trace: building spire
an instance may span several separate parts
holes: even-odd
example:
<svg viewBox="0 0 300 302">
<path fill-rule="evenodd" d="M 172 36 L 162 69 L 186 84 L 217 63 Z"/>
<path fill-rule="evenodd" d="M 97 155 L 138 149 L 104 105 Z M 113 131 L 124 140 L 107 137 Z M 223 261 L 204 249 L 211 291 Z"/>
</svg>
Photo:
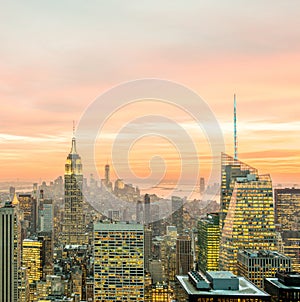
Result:
<svg viewBox="0 0 300 302">
<path fill-rule="evenodd" d="M 73 119 L 73 130 L 72 145 L 71 152 L 69 153 L 73 154 L 77 154 L 76 148 L 76 144 L 75 131 L 75 122 Z"/>
<path fill-rule="evenodd" d="M 234 94 L 234 160 L 237 160 L 238 158 L 237 141 L 237 127 L 236 110 L 236 94 Z"/>
</svg>

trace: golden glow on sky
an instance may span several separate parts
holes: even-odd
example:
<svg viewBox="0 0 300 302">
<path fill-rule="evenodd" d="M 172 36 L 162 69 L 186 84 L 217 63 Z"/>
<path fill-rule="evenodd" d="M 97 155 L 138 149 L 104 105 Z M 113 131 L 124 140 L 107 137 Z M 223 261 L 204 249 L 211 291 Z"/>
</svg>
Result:
<svg viewBox="0 0 300 302">
<path fill-rule="evenodd" d="M 161 78 L 181 83 L 198 93 L 210 106 L 223 130 L 227 153 L 233 154 L 233 107 L 233 94 L 237 93 L 238 134 L 239 158 L 250 165 L 257 167 L 261 173 L 270 173 L 275 183 L 300 183 L 300 157 L 299 153 L 300 113 L 300 26 L 300 1 L 271 1 L 252 1 L 247 3 L 232 1 L 211 1 L 207 3 L 176 1 L 162 3 L 158 1 L 145 2 L 141 1 L 101 3 L 97 1 L 82 2 L 50 1 L 42 5 L 33 0 L 2 4 L 1 8 L 0 91 L 0 163 L 1 169 L 0 180 L 52 180 L 63 173 L 66 156 L 71 147 L 72 121 L 79 120 L 85 109 L 98 95 L 122 82 L 147 77 Z M 140 176 L 149 174 L 150 149 L 163 157 L 168 168 L 165 178 L 176 178 L 178 174 L 177 149 L 162 138 L 145 137 L 135 144 L 130 153 L 130 162 L 133 172 Z M 137 113 L 141 115 L 158 109 L 150 104 L 144 104 L 133 110 L 125 109 L 115 114 L 103 129 L 103 142 L 97 141 L 97 162 L 102 178 L 105 162 L 110 161 L 109 146 L 114 133 Z M 202 175 L 207 177 L 209 173 L 209 148 L 202 133 L 185 114 L 174 108 L 168 109 L 161 105 L 159 113 L 168 115 L 182 125 L 193 137 L 197 137 L 196 146 L 202 161 Z"/>
</svg>

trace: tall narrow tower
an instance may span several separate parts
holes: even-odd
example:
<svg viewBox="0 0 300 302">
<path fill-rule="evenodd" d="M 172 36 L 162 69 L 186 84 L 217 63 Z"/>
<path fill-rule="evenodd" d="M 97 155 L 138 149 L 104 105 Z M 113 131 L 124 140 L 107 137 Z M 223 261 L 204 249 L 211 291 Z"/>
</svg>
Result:
<svg viewBox="0 0 300 302">
<path fill-rule="evenodd" d="M 83 215 L 83 196 L 82 189 L 83 179 L 81 158 L 77 152 L 76 147 L 76 142 L 75 135 L 73 134 L 71 150 L 66 160 L 65 167 L 64 181 L 65 189 L 65 206 L 64 217 L 62 242 L 63 244 L 80 245 L 87 244 L 87 237 L 85 233 L 85 229 Z"/>
<path fill-rule="evenodd" d="M 18 300 L 17 294 L 17 280 L 18 258 L 17 251 L 18 253 L 17 226 L 17 218 L 14 210 L 14 206 L 9 202 L 7 202 L 4 207 L 0 208 L 0 226 L 1 224 L 0 233 L 0 265 L 1 269 L 0 280 L 0 301 L 10 302 L 14 302 Z"/>
<path fill-rule="evenodd" d="M 234 160 L 237 160 L 238 158 L 237 141 L 237 127 L 236 110 L 236 96 L 234 93 Z"/>
<path fill-rule="evenodd" d="M 107 185 L 110 181 L 110 168 L 109 164 L 106 164 L 105 167 L 105 182 Z"/>
</svg>

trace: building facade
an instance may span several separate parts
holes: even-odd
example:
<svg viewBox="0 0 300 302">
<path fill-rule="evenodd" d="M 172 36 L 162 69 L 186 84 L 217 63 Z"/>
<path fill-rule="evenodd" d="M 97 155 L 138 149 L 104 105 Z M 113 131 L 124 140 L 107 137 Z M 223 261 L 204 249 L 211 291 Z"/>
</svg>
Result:
<svg viewBox="0 0 300 302">
<path fill-rule="evenodd" d="M 282 189 L 274 189 L 275 207 L 275 224 L 276 228 L 279 233 L 282 240 L 281 245 L 281 249 L 284 254 L 291 257 L 292 261 L 293 271 L 300 271 L 300 205 L 300 189 L 292 188 L 286 188 Z"/>
<path fill-rule="evenodd" d="M 144 225 L 136 224 L 116 223 L 112 224 L 98 222 L 94 224 L 94 301 L 144 301 Z"/>
<path fill-rule="evenodd" d="M 291 263 L 291 259 L 279 253 L 274 251 L 262 250 L 242 250 L 238 252 L 238 274 L 245 277 L 257 286 L 262 289 L 264 288 L 264 278 L 275 277 L 277 271 L 291 271 L 292 268 Z"/>
<path fill-rule="evenodd" d="M 267 293 L 271 295 L 271 302 L 296 302 L 300 301 L 300 272 L 278 272 L 274 278 L 266 278 L 265 283 L 264 289 Z"/>
<path fill-rule="evenodd" d="M 27 276 L 29 284 L 33 283 L 42 279 L 43 275 L 43 256 L 42 258 L 43 250 L 43 244 L 42 240 L 32 239 L 24 239 L 22 243 L 22 267 L 25 267 L 27 270 Z"/>
<path fill-rule="evenodd" d="M 87 244 L 88 237 L 85 232 L 85 229 L 83 213 L 83 193 L 82 191 L 83 179 L 81 158 L 76 150 L 76 141 L 74 136 L 72 142 L 72 147 L 66 161 L 64 179 L 65 183 L 64 194 L 65 201 L 64 212 L 64 219 L 62 233 L 62 243 L 65 245 L 82 245 Z"/>
<path fill-rule="evenodd" d="M 245 168 L 241 169 L 243 165 L 237 160 L 234 165 L 225 166 L 226 175 L 224 176 L 226 180 L 225 185 L 226 192 L 225 205 L 227 206 L 227 198 L 230 197 L 228 209 L 225 217 L 221 236 L 220 247 L 220 269 L 230 271 L 237 274 L 237 258 L 238 250 L 251 249 L 265 249 L 273 251 L 277 249 L 276 242 L 276 235 L 274 221 L 274 212 L 273 203 L 272 182 L 269 175 L 258 175 L 254 169 L 254 174 Z M 233 193 L 230 196 L 229 192 Z"/>
<path fill-rule="evenodd" d="M 220 209 L 221 207 L 220 216 L 220 223 L 221 229 L 223 228 L 226 216 L 229 208 L 230 202 L 234 188 L 231 184 L 239 177 L 244 177 L 248 175 L 248 174 L 252 174 L 257 175 L 258 173 L 256 169 L 222 152 L 221 157 L 221 181 L 220 204 Z"/>
<path fill-rule="evenodd" d="M 179 236 L 176 240 L 176 274 L 187 274 L 193 267 L 193 259 L 192 242 L 190 237 L 188 236 Z"/>
<path fill-rule="evenodd" d="M 17 243 L 18 245 L 16 223 L 17 225 L 17 218 L 14 211 L 14 208 L 10 202 L 7 202 L 4 207 L 0 208 L 0 266 L 1 270 L 0 277 L 0 301 L 11 302 L 16 302 L 18 299 L 18 256 L 17 254 L 18 250 Z"/>
<path fill-rule="evenodd" d="M 179 235 L 182 235 L 183 229 L 183 199 L 179 197 L 175 196 L 172 196 L 171 200 L 172 204 L 172 212 L 171 219 L 172 225 L 176 226 L 177 227 L 177 231 Z"/>
<path fill-rule="evenodd" d="M 198 221 L 198 247 L 199 251 L 198 256 L 198 267 L 202 272 L 209 271 L 215 271 L 219 269 L 219 259 L 220 237 L 220 230 L 219 213 L 211 213 L 206 215 L 208 216 Z"/>
<path fill-rule="evenodd" d="M 275 222 L 276 226 L 279 231 L 296 231 L 300 230 L 300 189 L 290 188 L 283 189 L 274 189 L 275 211 Z"/>
</svg>

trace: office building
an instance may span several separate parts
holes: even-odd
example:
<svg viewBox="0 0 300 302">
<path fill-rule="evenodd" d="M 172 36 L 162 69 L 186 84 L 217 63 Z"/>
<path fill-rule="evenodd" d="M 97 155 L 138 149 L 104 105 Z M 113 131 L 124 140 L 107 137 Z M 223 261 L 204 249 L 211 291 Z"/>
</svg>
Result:
<svg viewBox="0 0 300 302">
<path fill-rule="evenodd" d="M 291 271 L 291 259 L 279 253 L 274 251 L 262 250 L 242 250 L 238 252 L 238 274 L 245 277 L 253 283 L 258 287 L 262 289 L 264 288 L 264 278 L 275 277 L 277 271 Z"/>
<path fill-rule="evenodd" d="M 300 271 L 300 221 L 299 217 L 300 213 L 300 189 L 290 188 L 286 188 L 282 189 L 274 189 L 275 207 L 275 225 L 278 232 L 280 232 L 280 237 L 282 240 L 281 247 L 284 254 L 288 256 L 292 259 L 292 266 L 293 271 Z"/>
<path fill-rule="evenodd" d="M 23 193 L 18 195 L 19 207 L 20 211 L 22 212 L 23 218 L 28 224 L 28 227 L 26 231 L 30 233 L 32 235 L 33 233 L 34 235 L 37 230 L 37 199 L 32 196 L 31 194 Z"/>
<path fill-rule="evenodd" d="M 76 140 L 73 136 L 71 150 L 67 158 L 65 166 L 65 170 L 64 179 L 65 183 L 64 198 L 65 198 L 64 215 L 62 242 L 65 245 L 82 245 L 87 244 L 88 237 L 85 232 L 85 227 L 83 213 L 83 194 L 82 189 L 83 181 L 82 166 L 81 159 L 76 149 Z"/>
<path fill-rule="evenodd" d="M 52 232 L 53 230 L 53 203 L 51 199 L 40 199 L 39 202 L 39 212 L 38 216 L 39 224 L 39 231 L 44 232 Z"/>
<path fill-rule="evenodd" d="M 193 257 L 192 244 L 191 240 L 189 236 L 179 236 L 176 240 L 176 274 L 184 275 L 188 273 L 193 267 Z"/>
<path fill-rule="evenodd" d="M 176 276 L 177 281 L 175 289 L 176 301 L 205 302 L 254 302 L 270 301 L 270 296 L 243 277 L 238 277 L 227 271 L 209 271 L 204 274 L 196 271 L 192 271 L 185 275 Z"/>
<path fill-rule="evenodd" d="M 110 168 L 109 164 L 106 164 L 105 167 L 105 177 L 102 181 L 102 183 L 108 191 L 112 192 L 113 188 L 112 187 L 112 182 L 110 180 Z"/>
<path fill-rule="evenodd" d="M 144 216 L 145 216 L 144 222 L 146 225 L 150 225 L 149 224 L 151 220 L 150 203 L 150 196 L 147 194 L 145 194 L 144 199 Z"/>
<path fill-rule="evenodd" d="M 120 221 L 120 211 L 118 210 L 114 210 L 110 209 L 109 211 L 108 209 L 108 218 L 113 221 Z"/>
<path fill-rule="evenodd" d="M 200 183 L 199 187 L 200 191 L 200 194 L 203 194 L 205 191 L 205 180 L 202 176 L 200 179 Z"/>
<path fill-rule="evenodd" d="M 24 267 L 20 267 L 18 271 L 18 302 L 28 302 L 29 300 L 29 284 L 27 276 L 27 269 Z"/>
<path fill-rule="evenodd" d="M 169 285 L 165 283 L 155 283 L 157 284 L 153 284 L 150 289 L 150 297 L 151 297 L 149 301 L 154 302 L 169 302 L 174 300 L 172 300 L 173 294 L 173 292 Z"/>
<path fill-rule="evenodd" d="M 144 235 L 144 258 L 145 270 L 148 271 L 149 271 L 149 262 L 151 258 L 152 260 L 152 231 L 150 228 L 146 227 L 145 226 Z"/>
<path fill-rule="evenodd" d="M 144 229 L 143 225 L 137 224 L 117 223 L 111 224 L 98 222 L 94 224 L 94 301 L 144 301 Z"/>
<path fill-rule="evenodd" d="M 274 221 L 273 195 L 272 192 L 272 182 L 269 175 L 258 175 L 256 170 L 251 169 L 256 173 L 252 174 L 250 168 L 246 169 L 245 165 L 236 160 L 234 163 L 221 168 L 227 173 L 221 177 L 225 179 L 224 184 L 225 198 L 222 205 L 226 205 L 223 210 L 227 208 L 227 200 L 230 196 L 229 204 L 224 221 L 221 236 L 219 266 L 221 270 L 226 270 L 237 274 L 237 256 L 238 250 L 251 249 L 258 249 L 276 250 L 276 237 Z M 245 168 L 241 169 L 242 165 Z"/>
<path fill-rule="evenodd" d="M 265 278 L 265 284 L 264 289 L 267 293 L 271 295 L 271 302 L 296 302 L 300 301 L 300 272 L 278 272 L 274 278 Z"/>
<path fill-rule="evenodd" d="M 22 267 L 25 267 L 27 270 L 27 274 L 29 285 L 32 283 L 41 279 L 43 275 L 43 261 L 42 256 L 43 244 L 42 240 L 34 239 L 24 239 L 22 245 Z"/>
<path fill-rule="evenodd" d="M 15 214 L 13 205 L 8 201 L 0 210 L 0 265 L 1 269 L 0 278 L 0 301 L 11 302 L 16 302 L 18 298 L 18 258 L 17 251 L 18 253 L 17 223 L 17 218 Z"/>
<path fill-rule="evenodd" d="M 258 175 L 257 170 L 242 162 L 222 152 L 221 157 L 221 183 L 220 206 L 221 210 L 220 217 L 220 221 L 221 229 L 223 228 L 225 219 L 228 211 L 234 187 L 231 183 L 234 183 L 237 178 L 241 177 L 245 177 L 250 174 L 254 175 Z"/>
<path fill-rule="evenodd" d="M 198 221 L 198 247 L 199 251 L 198 258 L 198 267 L 202 272 L 209 271 L 215 271 L 219 269 L 219 258 L 220 236 L 220 230 L 219 213 L 211 213 L 206 215 L 208 216 Z"/>
<path fill-rule="evenodd" d="M 177 231 L 179 235 L 182 235 L 183 231 L 183 199 L 179 197 L 175 196 L 172 196 L 171 200 L 172 204 L 172 217 L 171 215 L 172 225 L 173 225 L 177 227 Z"/>
<path fill-rule="evenodd" d="M 275 220 L 276 228 L 280 231 L 296 231 L 300 230 L 300 221 L 299 217 L 300 213 L 300 189 L 290 188 L 283 189 L 274 189 L 275 210 L 274 208 L 275 214 Z"/>
<path fill-rule="evenodd" d="M 142 224 L 144 223 L 144 205 L 142 201 L 138 200 L 136 204 L 136 222 Z"/>
<path fill-rule="evenodd" d="M 282 251 L 285 255 L 291 258 L 292 262 L 292 270 L 295 271 L 299 271 L 300 273 L 300 231 L 283 231 L 281 232 L 282 246 L 283 250 Z"/>
<path fill-rule="evenodd" d="M 153 284 L 160 283 L 164 281 L 165 281 L 163 269 L 163 264 L 161 260 L 151 260 L 149 263 L 149 271 L 151 275 L 151 283 Z"/>
<path fill-rule="evenodd" d="M 42 250 L 43 271 L 43 275 L 44 279 L 47 275 L 52 275 L 53 273 L 53 261 L 54 247 L 53 236 L 52 232 L 39 232 L 38 235 L 38 240 L 42 242 L 43 243 Z"/>
</svg>

